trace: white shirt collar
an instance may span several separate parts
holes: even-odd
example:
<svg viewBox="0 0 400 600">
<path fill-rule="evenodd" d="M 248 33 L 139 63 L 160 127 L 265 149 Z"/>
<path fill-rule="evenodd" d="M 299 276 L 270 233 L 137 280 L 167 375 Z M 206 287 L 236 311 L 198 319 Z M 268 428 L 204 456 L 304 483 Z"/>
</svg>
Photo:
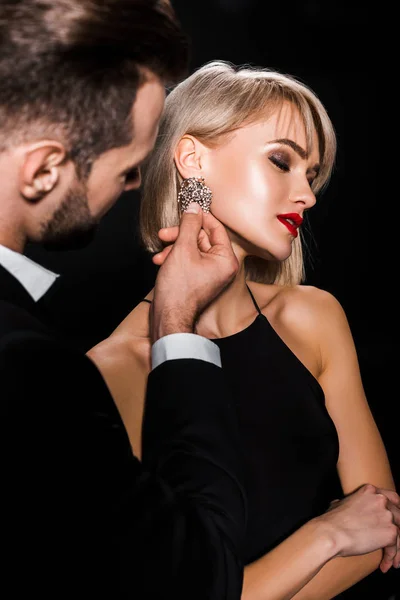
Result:
<svg viewBox="0 0 400 600">
<path fill-rule="evenodd" d="M 24 255 L 14 251 L 0 244 L 0 264 L 16 278 L 32 297 L 37 302 L 49 289 L 53 284 L 59 275 L 48 270 Z"/>
</svg>

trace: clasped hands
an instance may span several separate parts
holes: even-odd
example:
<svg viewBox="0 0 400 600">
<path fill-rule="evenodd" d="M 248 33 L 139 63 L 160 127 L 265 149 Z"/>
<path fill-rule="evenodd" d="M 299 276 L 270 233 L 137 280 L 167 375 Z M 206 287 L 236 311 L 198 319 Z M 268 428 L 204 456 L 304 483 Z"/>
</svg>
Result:
<svg viewBox="0 0 400 600">
<path fill-rule="evenodd" d="M 322 515 L 317 518 L 333 529 L 335 542 L 338 546 L 337 556 L 349 556 L 369 553 L 379 549 L 383 549 L 383 553 L 379 568 L 385 574 L 392 566 L 399 569 L 400 563 L 400 497 L 395 491 L 376 487 L 370 484 L 365 484 L 342 499 L 331 502 L 329 509 Z"/>
</svg>

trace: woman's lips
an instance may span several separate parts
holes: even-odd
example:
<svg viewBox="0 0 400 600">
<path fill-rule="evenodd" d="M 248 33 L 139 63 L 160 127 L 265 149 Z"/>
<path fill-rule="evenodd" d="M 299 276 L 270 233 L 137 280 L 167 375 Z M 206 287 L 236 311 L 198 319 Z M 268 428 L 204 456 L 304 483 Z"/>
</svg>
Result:
<svg viewBox="0 0 400 600">
<path fill-rule="evenodd" d="M 303 222 L 303 218 L 297 213 L 289 213 L 285 214 L 282 214 L 277 217 L 280 222 L 288 229 L 291 235 L 295 238 L 298 236 L 298 229 Z"/>
</svg>

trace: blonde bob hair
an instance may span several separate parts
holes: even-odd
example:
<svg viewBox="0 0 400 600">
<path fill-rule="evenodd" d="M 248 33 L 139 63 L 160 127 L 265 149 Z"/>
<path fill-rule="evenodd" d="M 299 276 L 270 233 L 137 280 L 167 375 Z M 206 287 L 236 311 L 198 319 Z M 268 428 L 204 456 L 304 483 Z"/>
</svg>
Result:
<svg viewBox="0 0 400 600">
<path fill-rule="evenodd" d="M 143 170 L 143 184 L 140 213 L 140 234 L 145 247 L 151 252 L 158 252 L 163 248 L 157 234 L 160 228 L 178 224 L 180 216 L 177 197 L 182 179 L 175 165 L 174 152 L 181 138 L 186 134 L 192 135 L 211 148 L 223 142 L 226 137 L 240 127 L 261 119 L 267 119 L 288 100 L 295 106 L 303 119 L 307 142 L 307 151 L 311 150 L 313 132 L 316 131 L 319 144 L 320 162 L 320 171 L 312 185 L 314 193 L 318 193 L 329 181 L 336 155 L 336 137 L 333 126 L 324 106 L 313 91 L 294 77 L 264 68 L 258 69 L 245 65 L 238 67 L 224 61 L 212 61 L 199 68 L 190 76 L 179 84 L 168 94 L 155 147 Z M 301 239 L 299 235 L 293 242 L 291 256 L 283 262 L 269 261 L 253 256 L 246 257 L 245 267 L 247 279 L 264 283 L 274 283 L 284 285 L 294 285 L 304 281 L 304 265 Z"/>
</svg>

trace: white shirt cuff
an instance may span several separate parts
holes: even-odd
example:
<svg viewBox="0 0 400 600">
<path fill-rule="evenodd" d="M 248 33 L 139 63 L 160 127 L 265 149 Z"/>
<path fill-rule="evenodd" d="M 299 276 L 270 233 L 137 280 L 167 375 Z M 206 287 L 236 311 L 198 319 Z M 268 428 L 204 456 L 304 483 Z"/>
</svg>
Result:
<svg viewBox="0 0 400 600">
<path fill-rule="evenodd" d="M 167 360 L 183 359 L 188 358 L 201 360 L 215 364 L 217 366 L 222 367 L 221 362 L 220 351 L 217 345 L 208 339 L 196 334 L 186 333 L 177 333 L 164 336 L 155 342 L 152 347 L 152 370 Z"/>
</svg>

